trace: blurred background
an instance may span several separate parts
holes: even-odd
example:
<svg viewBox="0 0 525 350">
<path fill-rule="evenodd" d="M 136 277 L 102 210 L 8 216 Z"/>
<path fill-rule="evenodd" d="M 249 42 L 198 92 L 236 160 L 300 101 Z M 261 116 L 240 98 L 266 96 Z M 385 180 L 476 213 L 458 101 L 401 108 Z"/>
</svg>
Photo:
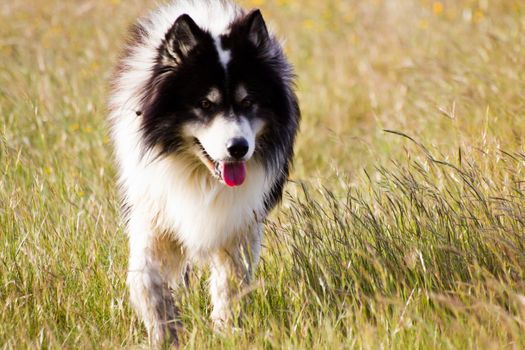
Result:
<svg viewBox="0 0 525 350">
<path fill-rule="evenodd" d="M 304 119 L 298 145 L 296 175 L 309 180 L 321 176 L 325 181 L 330 169 L 352 174 L 362 168 L 404 154 L 401 139 L 383 133 L 384 129 L 398 130 L 414 136 L 450 156 L 456 156 L 460 147 L 482 154 L 497 148 L 510 149 L 523 143 L 523 86 L 525 68 L 523 2 L 507 0 L 435 1 L 416 0 L 330 1 L 255 0 L 241 2 L 243 6 L 261 8 L 270 28 L 284 41 L 286 51 L 296 68 L 298 90 Z M 48 150 L 68 148 L 84 152 L 107 152 L 104 127 L 105 105 L 109 77 L 130 23 L 155 5 L 150 1 L 7 1 L 0 4 L 3 25 L 0 29 L 2 61 L 0 65 L 1 112 L 4 123 L 4 137 L 13 148 L 20 143 L 45 143 Z M 57 165 L 54 152 L 49 152 L 45 163 L 40 157 L 35 164 L 52 169 Z"/>
</svg>

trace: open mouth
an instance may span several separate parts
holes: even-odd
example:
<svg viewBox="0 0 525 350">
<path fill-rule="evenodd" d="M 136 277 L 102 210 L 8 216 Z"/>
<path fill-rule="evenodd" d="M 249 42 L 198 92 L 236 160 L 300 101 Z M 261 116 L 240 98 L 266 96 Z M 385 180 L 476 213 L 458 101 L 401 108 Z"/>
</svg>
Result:
<svg viewBox="0 0 525 350">
<path fill-rule="evenodd" d="M 194 140 L 199 149 L 198 155 L 201 160 L 206 166 L 214 177 L 228 186 L 233 187 L 242 185 L 246 177 L 246 166 L 245 162 L 219 161 L 214 160 L 206 151 L 198 139 Z"/>
</svg>

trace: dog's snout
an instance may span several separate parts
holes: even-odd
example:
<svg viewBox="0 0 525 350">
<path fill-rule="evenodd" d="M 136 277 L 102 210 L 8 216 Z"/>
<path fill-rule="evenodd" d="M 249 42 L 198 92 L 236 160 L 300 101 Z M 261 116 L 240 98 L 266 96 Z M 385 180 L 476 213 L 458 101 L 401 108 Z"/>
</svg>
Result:
<svg viewBox="0 0 525 350">
<path fill-rule="evenodd" d="M 247 153 L 249 149 L 249 145 L 247 140 L 244 138 L 234 138 L 229 141 L 227 145 L 227 149 L 231 157 L 232 157 L 238 160 L 244 157 Z"/>
</svg>

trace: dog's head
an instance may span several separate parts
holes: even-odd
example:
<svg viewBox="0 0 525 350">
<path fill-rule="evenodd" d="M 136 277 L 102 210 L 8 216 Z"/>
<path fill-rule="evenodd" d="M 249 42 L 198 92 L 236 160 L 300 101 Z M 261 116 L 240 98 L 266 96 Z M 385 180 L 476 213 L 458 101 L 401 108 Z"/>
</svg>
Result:
<svg viewBox="0 0 525 350">
<path fill-rule="evenodd" d="M 268 32 L 261 13 L 257 10 L 245 15 L 231 25 L 226 32 L 216 37 L 201 28 L 187 15 L 180 16 L 166 34 L 163 42 L 158 49 L 157 61 L 145 93 L 142 113 L 143 129 L 147 147 L 160 150 L 161 156 L 180 152 L 191 153 L 205 165 L 215 177 L 230 186 L 241 185 L 246 177 L 246 162 L 256 158 L 267 166 L 278 165 L 277 155 L 269 156 L 269 152 L 285 151 L 290 153 L 297 124 L 298 110 L 296 99 L 291 88 L 291 71 L 277 42 Z"/>
</svg>

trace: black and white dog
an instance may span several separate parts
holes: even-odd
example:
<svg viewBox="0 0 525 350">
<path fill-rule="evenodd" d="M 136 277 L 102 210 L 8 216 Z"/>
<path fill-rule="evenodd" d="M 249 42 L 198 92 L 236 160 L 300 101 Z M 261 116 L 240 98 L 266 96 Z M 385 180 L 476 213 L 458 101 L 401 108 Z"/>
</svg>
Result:
<svg viewBox="0 0 525 350">
<path fill-rule="evenodd" d="M 178 284 L 188 263 L 202 261 L 209 263 L 211 270 L 210 291 L 213 304 L 212 319 L 218 327 L 231 320 L 230 302 L 237 288 L 247 284 L 259 257 L 262 237 L 262 224 L 269 212 L 280 199 L 289 171 L 300 114 L 297 99 L 293 90 L 293 73 L 276 38 L 269 33 L 259 10 L 247 12 L 228 0 L 178 0 L 160 8 L 138 21 L 132 29 L 129 42 L 117 68 L 112 87 L 109 118 L 118 166 L 126 226 L 130 244 L 128 283 L 132 304 L 147 327 L 151 342 L 158 345 L 167 341 L 177 345 L 177 312 L 171 292 Z M 238 281 L 233 289 L 231 279 Z"/>
</svg>

